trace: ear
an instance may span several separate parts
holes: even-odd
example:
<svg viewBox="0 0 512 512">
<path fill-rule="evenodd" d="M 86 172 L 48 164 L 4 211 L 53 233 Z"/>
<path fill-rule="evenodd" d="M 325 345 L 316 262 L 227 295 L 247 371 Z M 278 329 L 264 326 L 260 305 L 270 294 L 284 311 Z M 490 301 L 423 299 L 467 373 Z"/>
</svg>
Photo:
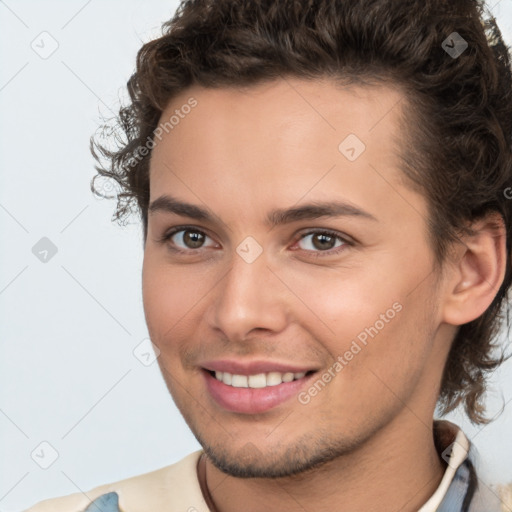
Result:
<svg viewBox="0 0 512 512">
<path fill-rule="evenodd" d="M 472 235 L 465 235 L 461 237 L 454 254 L 447 276 L 447 294 L 443 309 L 443 319 L 446 323 L 454 325 L 461 325 L 476 319 L 484 313 L 493 301 L 504 279 L 507 259 L 506 248 L 506 231 L 503 219 L 498 213 L 492 213 L 470 226 L 476 233 Z"/>
</svg>

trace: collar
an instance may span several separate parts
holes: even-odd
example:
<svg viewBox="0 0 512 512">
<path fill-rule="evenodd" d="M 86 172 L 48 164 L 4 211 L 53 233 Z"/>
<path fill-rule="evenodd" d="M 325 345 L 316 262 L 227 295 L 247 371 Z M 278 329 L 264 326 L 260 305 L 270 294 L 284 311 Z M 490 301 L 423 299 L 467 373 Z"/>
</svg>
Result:
<svg viewBox="0 0 512 512">
<path fill-rule="evenodd" d="M 454 479 L 456 472 L 468 456 L 470 448 L 470 443 L 464 433 L 457 425 L 445 420 L 435 420 L 433 429 L 435 445 L 439 455 L 447 464 L 445 472 L 439 486 L 429 500 L 420 508 L 418 512 L 436 512 L 443 501 Z"/>
</svg>

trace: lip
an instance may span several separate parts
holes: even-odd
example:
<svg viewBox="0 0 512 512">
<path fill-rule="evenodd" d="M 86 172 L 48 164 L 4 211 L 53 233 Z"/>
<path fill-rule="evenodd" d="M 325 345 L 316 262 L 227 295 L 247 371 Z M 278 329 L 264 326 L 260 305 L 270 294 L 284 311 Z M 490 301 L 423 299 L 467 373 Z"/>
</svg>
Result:
<svg viewBox="0 0 512 512">
<path fill-rule="evenodd" d="M 230 359 L 220 359 L 218 360 L 205 361 L 199 365 L 204 369 L 214 371 L 228 372 L 228 373 L 247 376 L 262 373 L 276 372 L 285 373 L 305 373 L 318 370 L 310 366 L 302 365 L 292 365 L 288 363 L 282 363 L 275 361 L 256 360 L 250 361 L 245 361 Z"/>
<path fill-rule="evenodd" d="M 205 381 L 206 387 L 211 398 L 223 409 L 232 412 L 246 414 L 256 414 L 266 412 L 284 403 L 297 395 L 300 391 L 316 374 L 316 372 L 293 381 L 263 388 L 236 388 L 225 384 L 214 377 L 208 370 L 203 368 L 201 372 Z M 242 375 L 249 375 L 257 373 L 241 373 L 239 369 L 236 373 Z M 258 373 L 266 373 L 262 371 Z"/>
</svg>

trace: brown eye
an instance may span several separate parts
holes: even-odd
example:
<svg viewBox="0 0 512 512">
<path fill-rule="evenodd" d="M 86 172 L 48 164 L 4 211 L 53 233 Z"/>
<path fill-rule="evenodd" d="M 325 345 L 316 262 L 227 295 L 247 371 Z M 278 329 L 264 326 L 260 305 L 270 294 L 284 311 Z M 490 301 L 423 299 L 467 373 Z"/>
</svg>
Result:
<svg viewBox="0 0 512 512">
<path fill-rule="evenodd" d="M 320 232 L 312 232 L 303 236 L 299 241 L 304 243 L 305 247 L 303 247 L 305 250 L 315 252 L 326 252 L 336 248 L 340 248 L 348 243 L 340 236 L 334 233 L 324 232 L 318 231 Z"/>
<path fill-rule="evenodd" d="M 175 228 L 163 235 L 163 236 L 159 241 L 167 246 L 173 251 L 186 253 L 201 249 L 209 246 L 204 244 L 208 238 L 212 242 L 214 241 L 211 238 L 203 232 L 195 228 L 189 227 L 178 227 L 180 228 Z M 212 243 L 209 247 L 215 247 L 215 243 Z"/>
<path fill-rule="evenodd" d="M 196 231 L 188 230 L 183 230 L 182 240 L 186 247 L 193 249 L 200 248 L 204 242 L 205 238 L 204 234 Z"/>
<path fill-rule="evenodd" d="M 326 250 L 333 248 L 335 243 L 335 237 L 329 235 L 321 234 L 315 234 L 312 239 L 313 244 L 317 249 Z"/>
</svg>

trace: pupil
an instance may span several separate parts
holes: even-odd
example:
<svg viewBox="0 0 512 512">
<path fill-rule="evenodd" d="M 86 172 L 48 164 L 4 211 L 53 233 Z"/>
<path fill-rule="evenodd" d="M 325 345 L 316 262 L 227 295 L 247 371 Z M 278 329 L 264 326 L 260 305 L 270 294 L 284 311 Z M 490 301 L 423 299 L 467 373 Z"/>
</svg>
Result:
<svg viewBox="0 0 512 512">
<path fill-rule="evenodd" d="M 200 233 L 187 231 L 184 234 L 185 244 L 192 248 L 198 248 L 202 245 L 204 236 Z"/>
<path fill-rule="evenodd" d="M 317 236 L 313 238 L 313 242 L 316 248 L 321 249 L 328 249 L 333 247 L 331 247 L 332 245 L 333 237 L 329 235 L 323 234 L 318 234 L 320 235 L 315 235 Z M 317 240 L 321 240 L 322 242 L 318 245 Z M 326 247 L 325 242 L 327 242 L 327 246 Z"/>
</svg>

